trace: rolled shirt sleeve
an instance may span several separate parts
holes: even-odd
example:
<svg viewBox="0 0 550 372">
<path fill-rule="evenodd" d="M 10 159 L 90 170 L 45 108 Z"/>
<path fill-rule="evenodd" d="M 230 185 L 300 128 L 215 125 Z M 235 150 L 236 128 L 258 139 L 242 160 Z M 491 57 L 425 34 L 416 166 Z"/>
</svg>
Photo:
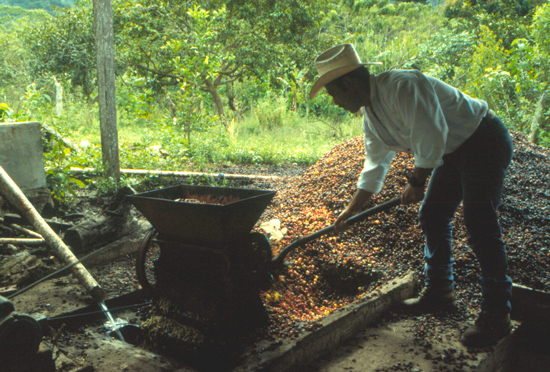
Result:
<svg viewBox="0 0 550 372">
<path fill-rule="evenodd" d="M 396 152 L 389 150 L 382 142 L 371 139 L 368 135 L 365 135 L 365 158 L 364 167 L 357 183 L 357 188 L 374 193 L 380 192 L 383 186 L 385 176 L 390 166 Z"/>
</svg>

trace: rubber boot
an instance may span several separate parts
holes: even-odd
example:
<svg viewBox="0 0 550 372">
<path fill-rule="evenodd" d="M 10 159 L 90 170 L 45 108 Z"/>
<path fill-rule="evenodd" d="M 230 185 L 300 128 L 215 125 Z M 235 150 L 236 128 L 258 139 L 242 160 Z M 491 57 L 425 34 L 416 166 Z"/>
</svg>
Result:
<svg viewBox="0 0 550 372">
<path fill-rule="evenodd" d="M 494 345 L 501 339 L 511 333 L 512 326 L 509 312 L 494 312 L 487 310 L 482 310 L 477 319 L 474 325 L 468 328 L 461 337 L 461 341 L 464 346 L 474 348 L 481 348 Z"/>
<path fill-rule="evenodd" d="M 433 313 L 440 312 L 452 312 L 457 310 L 458 308 L 454 290 L 448 291 L 444 291 L 433 289 L 429 287 L 425 287 L 418 297 L 408 299 L 402 302 L 402 308 L 406 311 L 413 314 Z"/>
</svg>

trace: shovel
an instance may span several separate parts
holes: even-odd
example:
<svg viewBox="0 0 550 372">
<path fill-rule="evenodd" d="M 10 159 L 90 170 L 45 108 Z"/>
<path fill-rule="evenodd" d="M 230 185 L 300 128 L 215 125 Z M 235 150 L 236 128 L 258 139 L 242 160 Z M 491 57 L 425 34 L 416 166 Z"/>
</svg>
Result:
<svg viewBox="0 0 550 372">
<path fill-rule="evenodd" d="M 313 240 L 330 233 L 334 231 L 335 227 L 333 224 L 327 227 L 298 239 L 287 246 L 274 258 L 270 262 L 270 271 L 277 271 L 284 267 L 284 260 L 287 255 L 298 247 L 302 246 Z M 401 197 L 398 197 L 385 202 L 349 218 L 345 222 L 350 225 L 366 220 L 369 217 L 388 210 L 395 206 L 401 204 Z"/>
</svg>

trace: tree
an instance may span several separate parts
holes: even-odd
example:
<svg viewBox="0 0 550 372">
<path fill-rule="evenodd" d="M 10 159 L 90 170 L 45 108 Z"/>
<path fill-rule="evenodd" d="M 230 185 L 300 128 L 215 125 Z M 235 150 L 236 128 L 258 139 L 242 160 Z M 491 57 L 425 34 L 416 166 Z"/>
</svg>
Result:
<svg viewBox="0 0 550 372">
<path fill-rule="evenodd" d="M 26 35 L 32 32 L 33 26 L 52 18 L 49 14 L 42 10 L 26 10 L 19 7 L 4 6 L 0 6 L 0 50 L 4 52 L 0 54 L 0 96 L 5 100 L 12 103 L 14 109 L 18 109 L 17 100 L 24 94 L 26 87 L 33 81 L 29 75 L 29 67 L 32 60 L 32 54 L 26 42 Z"/>
<path fill-rule="evenodd" d="M 316 49 L 316 26 L 320 19 L 325 1 L 312 2 L 295 0 L 264 0 L 244 1 L 240 0 L 195 2 L 187 2 L 182 0 L 126 2 L 121 9 L 125 23 L 121 36 L 129 45 L 129 63 L 133 65 L 143 74 L 149 77 L 151 84 L 158 90 L 168 86 L 186 84 L 194 89 L 199 89 L 210 94 L 216 115 L 224 116 L 224 107 L 220 93 L 221 87 L 248 76 L 263 78 L 269 73 L 285 74 L 285 69 L 294 62 L 299 69 L 311 63 L 311 57 Z"/>
<path fill-rule="evenodd" d="M 27 41 L 33 55 L 31 68 L 34 76 L 46 75 L 67 76 L 74 87 L 81 86 L 85 97 L 90 101 L 95 85 L 95 39 L 94 34 L 92 8 L 86 6 L 62 11 L 55 17 L 38 26 L 35 31 L 27 35 Z"/>
<path fill-rule="evenodd" d="M 472 0 L 467 2 L 458 1 L 453 4 L 446 7 L 444 12 L 449 19 L 456 18 L 461 20 L 460 26 L 471 32 L 475 32 L 480 30 L 483 25 L 495 33 L 502 40 L 505 47 L 508 48 L 515 39 L 527 37 L 528 33 L 528 25 L 531 21 L 531 14 L 528 0 L 477 1 Z"/>
<path fill-rule="evenodd" d="M 113 3 L 114 25 L 119 68 L 132 67 L 148 78 L 149 85 L 158 93 L 166 87 L 186 85 L 192 89 L 201 90 L 211 97 L 215 114 L 224 117 L 224 106 L 221 95 L 221 88 L 239 79 L 250 77 L 264 79 L 267 74 L 285 75 L 295 64 L 300 70 L 311 63 L 311 56 L 317 52 L 317 26 L 328 0 L 311 2 L 303 0 L 255 0 L 251 1 L 233 0 L 206 0 L 202 1 L 172 0 L 130 0 Z M 90 0 L 83 0 L 73 9 L 60 12 L 56 18 L 40 27 L 29 36 L 28 40 L 35 54 L 34 73 L 66 74 L 75 86 L 81 86 L 85 96 L 89 99 L 95 86 L 93 73 L 95 54 Z"/>
<path fill-rule="evenodd" d="M 104 165 L 106 177 L 111 178 L 118 182 L 120 177 L 118 138 L 116 111 L 114 52 L 114 40 L 113 31 L 112 8 L 111 0 L 94 0 L 93 10 L 94 16 L 94 26 L 96 39 L 97 61 L 98 99 L 99 106 L 103 165 Z"/>
</svg>

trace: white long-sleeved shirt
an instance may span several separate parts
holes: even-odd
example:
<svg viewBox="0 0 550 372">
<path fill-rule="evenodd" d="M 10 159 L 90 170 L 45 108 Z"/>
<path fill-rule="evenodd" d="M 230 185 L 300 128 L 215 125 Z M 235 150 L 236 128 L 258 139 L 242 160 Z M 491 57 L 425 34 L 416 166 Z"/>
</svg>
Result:
<svg viewBox="0 0 550 372">
<path fill-rule="evenodd" d="M 413 154 L 415 159 L 414 165 L 421 168 L 435 168 L 443 164 L 443 155 L 453 152 L 476 130 L 488 110 L 488 104 L 484 101 L 472 98 L 453 87 L 441 81 L 415 70 L 394 70 L 370 76 L 371 107 L 362 107 L 366 157 L 365 163 L 357 184 L 358 188 L 375 193 L 381 190 L 386 173 L 396 152 L 408 152 Z"/>
</svg>

